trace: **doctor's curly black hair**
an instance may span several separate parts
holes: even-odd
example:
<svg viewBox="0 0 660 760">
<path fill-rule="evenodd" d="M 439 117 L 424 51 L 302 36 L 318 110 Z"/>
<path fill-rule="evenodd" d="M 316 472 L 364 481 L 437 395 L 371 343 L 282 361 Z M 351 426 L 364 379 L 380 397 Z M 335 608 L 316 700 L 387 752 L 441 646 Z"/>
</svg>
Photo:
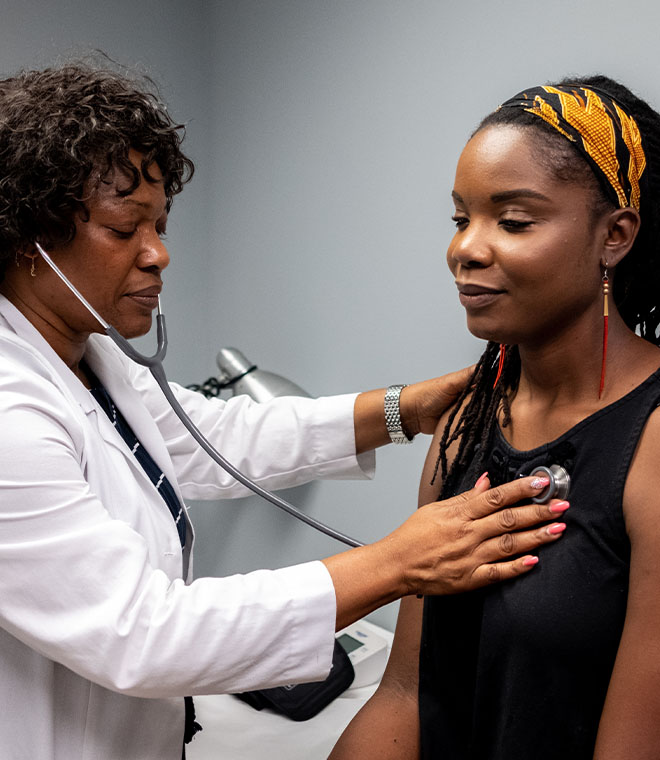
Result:
<svg viewBox="0 0 660 760">
<path fill-rule="evenodd" d="M 193 175 L 194 165 L 180 150 L 185 128 L 173 121 L 155 91 L 155 84 L 147 77 L 133 79 L 108 69 L 98 68 L 85 63 L 72 63 L 56 68 L 21 72 L 0 82 L 0 277 L 2 281 L 8 261 L 18 252 L 38 240 L 46 245 L 69 242 L 75 234 L 75 215 L 88 216 L 84 200 L 112 170 L 120 170 L 129 181 L 124 193 L 131 193 L 143 179 L 153 181 L 146 168 L 155 161 L 163 175 L 168 210 L 174 197 Z M 130 148 L 144 154 L 141 173 L 128 159 Z"/>
</svg>

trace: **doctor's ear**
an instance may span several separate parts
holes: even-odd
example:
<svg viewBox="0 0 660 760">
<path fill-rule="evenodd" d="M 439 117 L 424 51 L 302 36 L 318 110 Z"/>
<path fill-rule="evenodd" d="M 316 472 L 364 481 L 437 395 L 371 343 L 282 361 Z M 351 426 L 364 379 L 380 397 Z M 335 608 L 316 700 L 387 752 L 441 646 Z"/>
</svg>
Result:
<svg viewBox="0 0 660 760">
<path fill-rule="evenodd" d="M 613 210 L 604 217 L 605 229 L 604 228 L 605 237 L 603 247 L 603 258 L 612 267 L 617 265 L 631 249 L 639 231 L 641 220 L 638 210 L 630 207 Z"/>
</svg>

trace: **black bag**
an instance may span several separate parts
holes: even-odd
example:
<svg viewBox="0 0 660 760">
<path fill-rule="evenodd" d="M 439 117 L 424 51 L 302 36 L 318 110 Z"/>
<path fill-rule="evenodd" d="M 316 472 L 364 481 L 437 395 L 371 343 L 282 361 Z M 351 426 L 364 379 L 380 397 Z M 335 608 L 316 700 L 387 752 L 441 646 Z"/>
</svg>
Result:
<svg viewBox="0 0 660 760">
<path fill-rule="evenodd" d="M 268 707 L 296 721 L 308 720 L 317 714 L 335 698 L 345 691 L 354 680 L 354 669 L 348 655 L 336 639 L 330 673 L 324 681 L 291 685 L 239 693 L 234 695 L 258 710 Z"/>
</svg>

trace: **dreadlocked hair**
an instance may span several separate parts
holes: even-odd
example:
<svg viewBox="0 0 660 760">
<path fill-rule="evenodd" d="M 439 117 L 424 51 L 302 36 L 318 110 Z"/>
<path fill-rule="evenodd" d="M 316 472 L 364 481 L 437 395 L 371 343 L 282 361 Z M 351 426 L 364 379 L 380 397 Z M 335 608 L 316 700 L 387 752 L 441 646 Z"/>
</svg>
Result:
<svg viewBox="0 0 660 760">
<path fill-rule="evenodd" d="M 557 84 L 595 87 L 606 92 L 632 116 L 638 124 L 647 161 L 640 207 L 640 229 L 632 248 L 616 268 L 613 289 L 614 302 L 628 327 L 653 344 L 660 346 L 660 309 L 656 303 L 660 283 L 660 115 L 645 102 L 620 83 L 601 75 L 585 77 L 568 77 Z M 443 481 L 441 498 L 455 494 L 468 466 L 473 465 L 477 468 L 482 463 L 489 438 L 499 418 L 502 428 L 510 423 L 510 396 L 517 388 L 520 375 L 520 357 L 516 346 L 507 346 L 501 377 L 495 385 L 499 344 L 490 341 L 477 364 L 471 381 L 453 407 L 443 432 L 432 481 L 434 484 L 439 470 Z M 530 130 L 538 163 L 562 181 L 579 183 L 592 190 L 592 210 L 593 221 L 613 206 L 602 187 L 601 180 L 578 150 L 552 127 L 541 119 L 519 108 L 502 108 L 488 115 L 479 125 L 472 136 L 488 126 L 511 125 Z M 448 468 L 447 450 L 454 442 L 458 442 L 456 455 Z"/>
<path fill-rule="evenodd" d="M 470 380 L 453 406 L 444 429 L 431 483 L 435 483 L 439 469 L 442 481 L 441 498 L 455 493 L 465 469 L 474 462 L 476 453 L 478 462 L 483 454 L 494 424 L 501 408 L 501 426 L 506 427 L 510 422 L 509 392 L 517 388 L 520 370 L 520 361 L 517 346 L 506 346 L 500 375 L 496 382 L 499 364 L 500 345 L 494 342 L 488 342 L 486 349 L 480 358 Z M 447 449 L 458 440 L 458 448 L 450 467 L 448 467 Z M 463 411 L 456 422 L 459 410 Z"/>
</svg>

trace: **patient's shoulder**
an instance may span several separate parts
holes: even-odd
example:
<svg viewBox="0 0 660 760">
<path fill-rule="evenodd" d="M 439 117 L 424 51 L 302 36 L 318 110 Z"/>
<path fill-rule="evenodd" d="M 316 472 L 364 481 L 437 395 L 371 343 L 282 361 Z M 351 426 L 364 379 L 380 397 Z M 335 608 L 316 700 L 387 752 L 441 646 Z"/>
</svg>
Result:
<svg viewBox="0 0 660 760">
<path fill-rule="evenodd" d="M 631 464 L 625 486 L 623 506 L 628 533 L 633 537 L 635 530 L 648 530 L 647 522 L 652 522 L 657 524 L 660 513 L 660 497 L 658 497 L 657 478 L 658 463 L 660 459 L 660 408 L 656 408 L 649 416 L 639 439 Z"/>
</svg>

